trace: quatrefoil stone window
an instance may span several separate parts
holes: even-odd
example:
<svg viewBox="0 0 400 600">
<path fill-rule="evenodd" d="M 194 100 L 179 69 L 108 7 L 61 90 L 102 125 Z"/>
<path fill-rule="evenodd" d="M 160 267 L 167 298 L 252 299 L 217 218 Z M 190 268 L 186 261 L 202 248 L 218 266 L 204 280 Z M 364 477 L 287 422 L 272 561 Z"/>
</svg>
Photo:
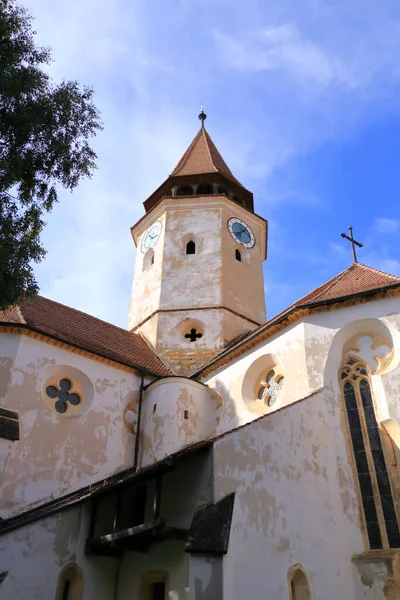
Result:
<svg viewBox="0 0 400 600">
<path fill-rule="evenodd" d="M 277 373 L 275 369 L 272 369 L 267 372 L 265 379 L 260 380 L 260 386 L 258 390 L 258 402 L 261 402 L 270 407 L 274 405 L 278 398 L 278 396 L 283 387 L 284 377 L 281 373 Z"/>
<path fill-rule="evenodd" d="M 55 403 L 54 407 L 57 412 L 62 414 L 66 412 L 68 407 L 68 403 L 74 406 L 78 406 L 81 402 L 81 398 L 79 394 L 75 393 L 70 393 L 72 386 L 72 382 L 66 378 L 60 379 L 58 387 L 51 385 L 47 386 L 45 391 L 47 396 L 52 399 L 57 399 Z"/>
</svg>

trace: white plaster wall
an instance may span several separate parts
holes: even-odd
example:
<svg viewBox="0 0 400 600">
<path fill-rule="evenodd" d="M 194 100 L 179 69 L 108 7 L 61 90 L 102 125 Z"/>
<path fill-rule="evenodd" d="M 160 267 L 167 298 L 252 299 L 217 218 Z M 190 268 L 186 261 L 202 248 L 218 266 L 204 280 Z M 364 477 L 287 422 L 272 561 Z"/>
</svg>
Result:
<svg viewBox="0 0 400 600">
<path fill-rule="evenodd" d="M 262 266 L 264 261 L 265 253 L 266 224 L 262 219 L 256 218 L 240 207 L 231 204 L 224 205 L 222 217 L 223 270 L 222 275 L 223 305 L 241 314 L 249 317 L 260 324 L 266 321 L 265 295 L 264 290 L 264 279 Z M 254 247 L 247 250 L 242 244 L 238 244 L 231 236 L 227 226 L 228 220 L 233 217 L 241 219 L 252 229 L 256 241 Z M 238 248 L 242 256 L 242 262 L 237 261 L 235 255 L 235 248 Z"/>
<path fill-rule="evenodd" d="M 129 311 L 128 322 L 128 329 L 131 329 L 152 313 L 159 308 L 161 289 L 160 285 L 163 269 L 163 261 L 165 230 L 165 214 L 161 214 L 157 213 L 141 224 L 140 233 L 136 241 L 137 247 Z M 143 263 L 145 255 L 142 251 L 141 244 L 144 236 L 148 230 L 156 221 L 162 222 L 162 228 L 159 239 L 153 249 L 154 253 L 154 264 L 143 271 Z"/>
<path fill-rule="evenodd" d="M 207 206 L 203 208 L 201 199 L 197 199 L 197 206 L 171 209 L 167 212 L 161 294 L 160 308 L 177 308 L 220 305 L 222 301 L 222 288 L 221 284 L 222 270 L 222 212 L 220 207 Z M 186 243 L 191 237 L 191 233 L 197 241 L 195 255 L 186 255 Z"/>
<path fill-rule="evenodd" d="M 258 375 L 254 374 L 254 386 L 257 379 L 262 373 L 266 374 L 270 367 L 277 365 L 281 368 L 286 380 L 278 401 L 270 410 L 274 411 L 300 398 L 307 396 L 311 391 L 307 380 L 306 361 L 304 342 L 304 328 L 302 323 L 298 322 L 279 334 L 274 336 L 234 361 L 214 375 L 205 378 L 204 382 L 211 388 L 216 390 L 222 397 L 222 411 L 216 433 L 223 433 L 259 417 L 261 413 L 247 404 L 243 398 L 243 387 L 246 375 L 253 363 L 261 358 L 265 357 L 264 367 L 260 366 Z"/>
<path fill-rule="evenodd" d="M 199 383 L 185 378 L 174 377 L 162 379 L 152 384 L 145 393 L 143 402 L 140 446 L 141 450 L 141 465 L 145 466 L 161 460 L 167 455 L 174 453 L 185 447 L 213 436 L 217 421 L 217 410 L 216 401 L 211 397 L 209 388 Z M 189 413 L 189 419 L 184 419 L 184 413 L 187 409 Z"/>
<path fill-rule="evenodd" d="M 299 562 L 310 576 L 313 600 L 371 600 L 375 597 L 370 587 L 363 585 L 351 560 L 352 556 L 364 550 L 353 475 L 347 456 L 344 436 L 340 427 L 339 409 L 335 399 L 329 392 L 323 391 L 310 398 L 267 416 L 218 440 L 215 445 L 215 493 L 217 501 L 232 491 L 236 493 L 228 556 L 224 561 L 224 599 L 239 600 L 243 598 L 285 600 L 289 597 L 287 571 L 293 565 Z"/>
<path fill-rule="evenodd" d="M 7 389 L 2 401 L 6 407 L 20 414 L 20 440 L 11 444 L 2 444 L 0 463 L 7 465 L 2 477 L 0 501 L 3 518 L 27 509 L 37 504 L 73 491 L 132 465 L 133 457 L 134 437 L 123 422 L 123 413 L 128 404 L 136 400 L 140 383 L 138 376 L 27 337 L 22 336 L 19 342 L 17 354 L 8 373 Z M 75 417 L 68 417 L 58 414 L 47 406 L 42 395 L 42 387 L 47 371 L 57 366 L 77 368 L 89 379 L 93 388 L 93 400 L 86 413 Z M 15 350 L 15 336 L 6 336 L 2 333 L 0 345 L 3 357 Z"/>
<path fill-rule="evenodd" d="M 189 600 L 189 555 L 184 552 L 184 542 L 177 540 L 170 540 L 158 544 L 150 549 L 147 553 L 131 552 L 127 552 L 124 558 L 120 574 L 119 593 L 116 600 L 141 600 L 140 589 L 143 575 L 152 571 L 168 571 L 168 600 Z"/>
<path fill-rule="evenodd" d="M 265 249 L 265 233 L 266 225 L 264 221 L 223 197 L 214 196 L 201 198 L 166 198 L 134 228 L 134 236 L 138 247 L 130 308 L 129 329 L 150 318 L 139 330 L 160 353 L 169 348 L 185 347 L 185 342 L 180 335 L 177 342 L 177 327 L 185 319 L 189 318 L 187 312 L 162 314 L 158 319 L 153 313 L 158 309 L 165 310 L 227 306 L 243 315 L 238 317 L 230 312 L 219 309 L 219 314 L 196 311 L 192 318 L 201 320 L 204 324 L 204 335 L 199 346 L 210 348 L 221 348 L 239 335 L 250 330 L 265 319 L 264 281 L 262 271 Z M 232 215 L 244 219 L 254 231 L 257 241 L 255 247 L 248 250 L 242 247 L 243 262 L 239 263 L 234 257 L 235 243 L 228 230 L 227 221 Z M 163 223 L 162 233 L 154 248 L 155 256 L 154 265 L 143 272 L 143 254 L 141 250 L 141 242 L 147 231 L 157 220 Z M 186 244 L 191 239 L 196 243 L 196 254 L 186 255 Z M 243 317 L 251 318 L 255 323 L 247 321 Z"/>
<path fill-rule="evenodd" d="M 162 313 L 158 316 L 159 323 L 156 347 L 158 351 L 180 349 L 184 351 L 189 355 L 203 349 L 224 348 L 223 331 L 224 310 L 216 309 L 210 309 L 208 310 L 193 310 Z M 203 332 L 202 337 L 193 344 L 183 336 L 191 331 L 193 321 L 197 327 L 197 321 L 200 325 L 197 329 Z"/>
<path fill-rule="evenodd" d="M 9 572 L 0 586 L 0 600 L 55 600 L 58 577 L 64 566 L 71 562 L 75 562 L 83 569 L 84 579 L 84 600 L 111 600 L 113 596 L 117 559 L 105 557 L 85 557 L 84 546 L 89 526 L 88 522 L 89 512 L 88 507 L 79 506 L 16 530 L 0 537 L 0 568 Z M 131 600 L 131 596 L 127 596 L 125 600 Z"/>
<path fill-rule="evenodd" d="M 316 391 L 325 385 L 332 385 L 338 393 L 338 370 L 342 360 L 342 349 L 345 342 L 357 333 L 378 332 L 391 340 L 397 350 L 391 370 L 382 376 L 382 383 L 388 394 L 389 410 L 391 417 L 400 420 L 399 397 L 400 372 L 398 368 L 398 356 L 400 348 L 400 332 L 399 302 L 397 298 L 390 298 L 304 317 L 255 347 L 211 376 L 205 377 L 202 381 L 220 393 L 223 399 L 223 404 L 217 433 L 221 433 L 258 418 L 263 413 L 246 403 L 243 397 L 243 387 L 246 376 L 256 361 L 265 356 L 265 373 L 269 365 L 276 365 L 281 368 L 285 381 L 278 401 L 270 408 L 265 408 L 264 413 L 273 412 Z M 325 370 L 329 358 L 329 369 Z M 254 380 L 254 384 L 257 377 L 254 373 Z M 260 366 L 260 374 L 264 371 Z"/>
<path fill-rule="evenodd" d="M 190 561 L 190 582 L 191 600 L 222 600 L 222 598 L 230 598 L 230 596 L 223 595 L 222 582 L 222 568 L 223 560 L 221 557 L 201 556 L 192 555 Z"/>
</svg>

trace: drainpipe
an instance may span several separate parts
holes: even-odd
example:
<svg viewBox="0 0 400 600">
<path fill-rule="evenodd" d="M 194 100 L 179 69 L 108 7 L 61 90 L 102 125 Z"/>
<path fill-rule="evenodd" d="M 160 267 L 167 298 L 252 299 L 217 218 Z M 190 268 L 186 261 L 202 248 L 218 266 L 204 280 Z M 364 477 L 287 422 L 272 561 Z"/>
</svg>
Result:
<svg viewBox="0 0 400 600">
<path fill-rule="evenodd" d="M 143 397 L 144 381 L 144 377 L 143 372 L 141 376 L 141 381 L 139 393 L 138 414 L 137 420 L 136 435 L 135 443 L 134 458 L 133 467 L 134 471 L 138 471 L 139 451 L 140 431 L 141 421 L 142 409 Z"/>
</svg>

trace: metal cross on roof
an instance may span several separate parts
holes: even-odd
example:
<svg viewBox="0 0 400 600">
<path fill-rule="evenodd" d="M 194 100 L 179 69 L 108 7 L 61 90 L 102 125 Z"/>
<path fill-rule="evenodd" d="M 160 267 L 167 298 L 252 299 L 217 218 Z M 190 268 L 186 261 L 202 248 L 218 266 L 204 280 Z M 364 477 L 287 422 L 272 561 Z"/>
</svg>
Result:
<svg viewBox="0 0 400 600">
<path fill-rule="evenodd" d="M 344 233 L 341 233 L 341 237 L 342 237 L 350 241 L 352 246 L 353 260 L 354 263 L 358 263 L 355 248 L 356 244 L 359 248 L 363 248 L 363 244 L 355 240 L 353 236 L 353 229 L 351 225 L 348 227 L 349 233 L 350 231 L 350 236 Z"/>
</svg>

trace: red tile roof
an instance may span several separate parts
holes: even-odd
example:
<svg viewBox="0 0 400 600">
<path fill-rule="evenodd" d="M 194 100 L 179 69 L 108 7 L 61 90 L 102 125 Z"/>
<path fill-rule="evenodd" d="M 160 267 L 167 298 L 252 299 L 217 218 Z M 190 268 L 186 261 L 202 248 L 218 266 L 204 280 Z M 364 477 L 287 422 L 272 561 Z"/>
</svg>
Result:
<svg viewBox="0 0 400 600">
<path fill-rule="evenodd" d="M 219 173 L 239 184 L 242 185 L 233 175 L 226 163 L 217 149 L 206 129 L 202 127 L 198 132 L 190 145 L 171 174 L 171 176 L 177 176 Z"/>
<path fill-rule="evenodd" d="M 0 324 L 14 324 L 47 334 L 59 340 L 87 351 L 138 369 L 144 370 L 158 376 L 168 376 L 172 373 L 161 361 L 140 335 L 130 332 L 82 312 L 40 296 L 36 296 L 22 300 L 18 306 L 12 308 L 5 312 L 0 311 Z"/>
<path fill-rule="evenodd" d="M 394 276 L 359 263 L 353 263 L 351 266 L 311 292 L 295 303 L 296 306 L 327 300 L 331 300 L 349 296 L 370 290 L 376 290 L 394 284 L 400 284 L 400 277 Z"/>
<path fill-rule="evenodd" d="M 204 372 L 208 374 L 249 349 L 253 345 L 261 341 L 280 324 L 295 313 L 301 314 L 300 310 L 344 301 L 371 293 L 371 295 L 380 291 L 387 291 L 392 288 L 400 288 L 400 277 L 394 276 L 359 263 L 353 263 L 352 265 L 303 297 L 249 333 L 235 344 L 223 351 L 208 363 L 202 367 L 190 377 L 197 377 Z"/>
</svg>

